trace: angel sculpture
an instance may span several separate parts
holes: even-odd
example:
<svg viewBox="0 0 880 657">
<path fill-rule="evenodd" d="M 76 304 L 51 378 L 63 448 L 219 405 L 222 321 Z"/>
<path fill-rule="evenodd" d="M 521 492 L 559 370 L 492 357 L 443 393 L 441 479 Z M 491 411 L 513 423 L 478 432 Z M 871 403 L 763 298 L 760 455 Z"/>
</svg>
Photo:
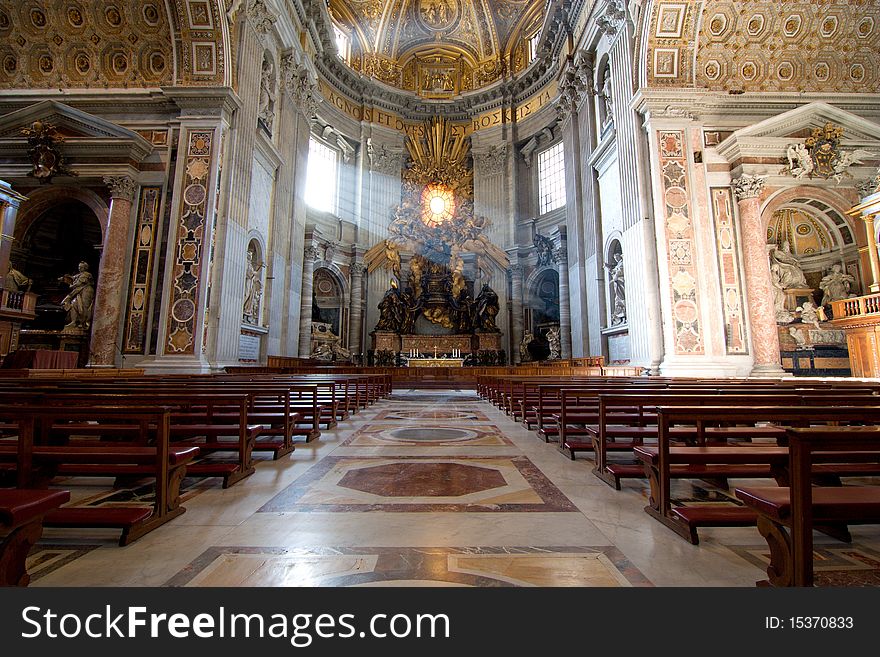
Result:
<svg viewBox="0 0 880 657">
<path fill-rule="evenodd" d="M 830 177 L 834 178 L 835 182 L 839 183 L 844 175 L 850 176 L 846 170 L 852 165 L 857 164 L 863 164 L 865 159 L 873 159 L 877 157 L 877 154 L 863 149 L 857 149 L 851 152 L 842 153 L 837 163 L 833 165 L 833 173 Z"/>
<path fill-rule="evenodd" d="M 787 157 L 789 165 L 785 171 L 789 173 L 795 178 L 799 179 L 803 177 L 811 174 L 814 168 L 814 163 L 807 147 L 803 144 L 793 144 L 788 146 L 787 151 Z"/>
</svg>

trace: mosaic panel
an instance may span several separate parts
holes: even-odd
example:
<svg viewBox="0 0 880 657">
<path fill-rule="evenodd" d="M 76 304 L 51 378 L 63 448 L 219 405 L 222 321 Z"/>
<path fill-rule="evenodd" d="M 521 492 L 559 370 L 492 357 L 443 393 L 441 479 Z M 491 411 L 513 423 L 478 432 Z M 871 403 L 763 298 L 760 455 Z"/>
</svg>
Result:
<svg viewBox="0 0 880 657">
<path fill-rule="evenodd" d="M 130 280 L 129 298 L 125 323 L 123 351 L 127 353 L 142 353 L 145 346 L 145 336 L 147 328 L 147 315 L 150 303 L 155 250 L 157 243 L 162 187 L 142 187 L 139 207 Z"/>
<path fill-rule="evenodd" d="M 438 512 L 572 512 L 578 510 L 526 457 L 455 457 L 451 458 L 399 457 L 390 458 L 368 457 L 327 457 L 262 507 L 258 512 L 351 512 L 355 511 Z"/>
<path fill-rule="evenodd" d="M 745 354 L 749 352 L 745 332 L 744 307 L 738 253 L 737 234 L 734 215 L 731 189 L 727 187 L 710 189 L 715 229 L 716 247 L 721 278 L 722 303 L 725 327 L 726 354 Z"/>
<path fill-rule="evenodd" d="M 187 149 L 186 166 L 179 204 L 172 279 L 170 294 L 166 340 L 164 350 L 166 354 L 193 354 L 195 349 L 195 336 L 200 292 L 203 286 L 202 269 L 206 249 L 205 238 L 208 190 L 213 154 L 214 131 L 187 131 L 186 138 Z"/>
<path fill-rule="evenodd" d="M 370 547 L 270 548 L 229 546 L 210 548 L 163 585 L 169 587 L 224 586 L 393 586 L 552 587 L 574 586 L 583 587 L 649 587 L 651 583 L 614 547 L 476 547 L 432 548 Z"/>
<path fill-rule="evenodd" d="M 662 190 L 664 199 L 666 244 L 669 264 L 669 282 L 672 299 L 672 311 L 675 333 L 675 353 L 679 355 L 700 355 L 704 353 L 704 348 L 700 318 L 700 300 L 697 286 L 698 274 L 694 257 L 694 230 L 687 170 L 687 155 L 684 145 L 684 133 L 680 131 L 658 131 L 660 166 L 662 174 Z"/>
</svg>

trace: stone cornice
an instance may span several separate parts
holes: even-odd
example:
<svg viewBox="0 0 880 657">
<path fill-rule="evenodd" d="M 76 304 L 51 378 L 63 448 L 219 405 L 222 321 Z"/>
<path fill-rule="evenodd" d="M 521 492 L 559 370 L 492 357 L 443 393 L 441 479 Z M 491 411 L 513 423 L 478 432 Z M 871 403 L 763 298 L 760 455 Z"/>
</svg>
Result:
<svg viewBox="0 0 880 657">
<path fill-rule="evenodd" d="M 167 96 L 173 100 L 180 109 L 180 119 L 212 118 L 221 117 L 229 121 L 236 110 L 242 108 L 242 102 L 240 98 L 231 87 L 167 87 L 162 89 Z"/>
<path fill-rule="evenodd" d="M 812 102 L 825 102 L 858 115 L 866 117 L 880 117 L 880 94 L 814 94 L 804 95 L 792 92 L 764 92 L 733 95 L 721 92 L 698 89 L 643 89 L 636 91 L 630 106 L 649 120 L 670 110 L 679 109 L 692 115 L 696 120 L 707 119 L 717 123 L 720 118 L 727 125 L 747 125 L 754 122 L 754 118 L 778 115 Z"/>
</svg>

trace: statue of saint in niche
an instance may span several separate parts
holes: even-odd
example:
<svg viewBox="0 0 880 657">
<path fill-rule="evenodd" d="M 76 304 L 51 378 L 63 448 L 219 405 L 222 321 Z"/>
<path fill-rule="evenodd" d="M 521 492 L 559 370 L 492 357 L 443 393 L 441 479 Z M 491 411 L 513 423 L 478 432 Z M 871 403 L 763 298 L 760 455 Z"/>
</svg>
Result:
<svg viewBox="0 0 880 657">
<path fill-rule="evenodd" d="M 260 306 L 262 294 L 262 284 L 261 275 L 262 265 L 256 265 L 254 262 L 255 255 L 253 249 L 248 249 L 246 270 L 245 291 L 243 306 L 243 317 L 244 321 L 250 324 L 259 324 Z"/>
</svg>

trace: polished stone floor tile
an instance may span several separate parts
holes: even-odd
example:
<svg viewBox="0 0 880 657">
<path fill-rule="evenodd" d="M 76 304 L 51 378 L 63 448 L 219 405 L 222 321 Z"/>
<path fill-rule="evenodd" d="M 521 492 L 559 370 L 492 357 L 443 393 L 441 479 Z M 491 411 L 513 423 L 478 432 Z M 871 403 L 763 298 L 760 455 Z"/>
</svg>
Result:
<svg viewBox="0 0 880 657">
<path fill-rule="evenodd" d="M 118 530 L 48 529 L 28 559 L 35 586 L 639 586 L 752 586 L 766 576 L 767 548 L 755 527 L 701 529 L 700 545 L 694 546 L 645 513 L 648 486 L 644 480 L 626 480 L 618 492 L 594 476 L 589 453 L 573 460 L 470 390 L 400 390 L 337 425 L 278 461 L 259 454 L 255 474 L 224 491 L 217 480 L 186 480 L 182 493 L 185 514 L 123 548 L 117 547 Z M 880 585 L 880 526 L 853 527 L 853 544 L 841 544 L 817 533 L 816 552 L 820 583 L 839 586 Z M 71 487 L 74 505 L 152 504 L 150 485 L 111 488 L 112 480 L 76 478 L 57 483 Z M 737 504 L 726 489 L 683 480 L 672 487 L 676 505 Z"/>
<path fill-rule="evenodd" d="M 488 548 L 476 547 L 450 548 L 384 548 L 342 547 L 307 549 L 261 548 L 227 546 L 210 548 L 166 582 L 165 586 L 352 586 L 377 585 L 396 586 L 400 582 L 473 586 L 553 586 L 610 587 L 649 586 L 648 581 L 613 548 L 541 547 Z"/>
<path fill-rule="evenodd" d="M 576 511 L 575 506 L 525 457 L 462 457 L 443 459 L 399 456 L 386 458 L 354 457 L 328 457 L 262 507 L 258 512 L 291 511 L 410 511 L 479 512 L 539 511 L 543 512 Z"/>
</svg>

